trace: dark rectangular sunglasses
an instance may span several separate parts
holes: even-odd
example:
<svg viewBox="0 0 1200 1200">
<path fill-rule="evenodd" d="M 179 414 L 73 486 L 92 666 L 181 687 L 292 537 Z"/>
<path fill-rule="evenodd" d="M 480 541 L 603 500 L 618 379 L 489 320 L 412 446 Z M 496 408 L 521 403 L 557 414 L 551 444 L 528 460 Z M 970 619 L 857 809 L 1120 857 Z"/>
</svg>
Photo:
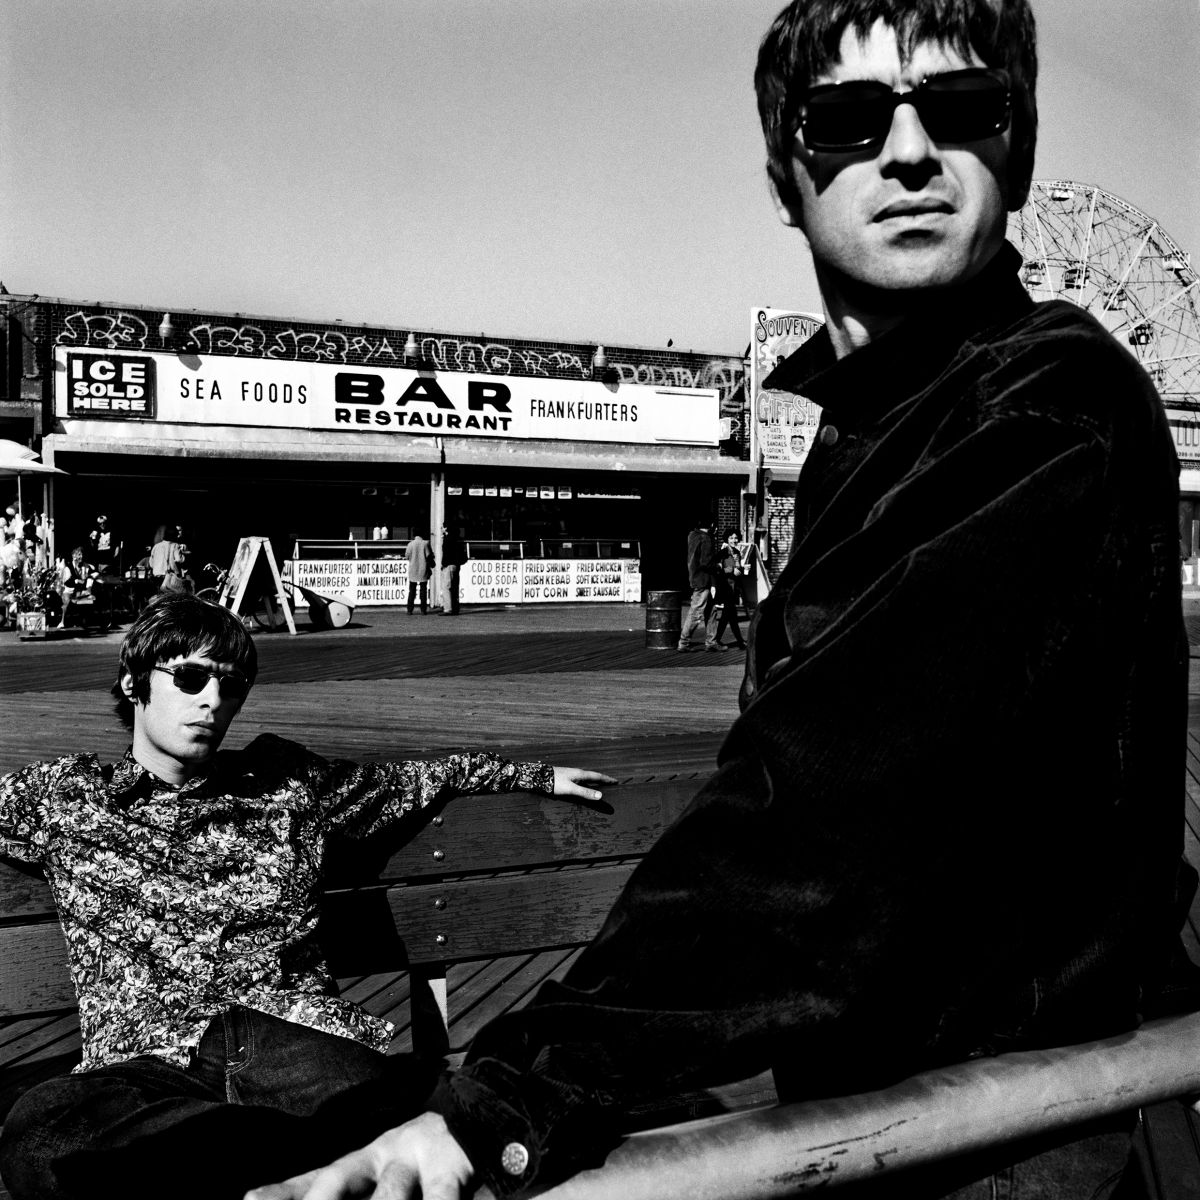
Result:
<svg viewBox="0 0 1200 1200">
<path fill-rule="evenodd" d="M 806 91 L 799 108 L 799 132 L 807 149 L 831 152 L 849 152 L 887 139 L 897 106 L 912 103 L 927 134 L 936 142 L 970 142 L 995 135 L 1007 129 L 1011 113 L 1011 83 L 1005 70 L 973 67 L 926 76 L 910 91 L 898 92 L 878 80 L 853 80 L 813 86 Z"/>
<path fill-rule="evenodd" d="M 206 686 L 210 678 L 215 678 L 218 682 L 218 690 L 221 697 L 227 699 L 244 700 L 250 689 L 250 682 L 241 674 L 229 674 L 210 670 L 198 665 L 186 664 L 173 667 L 154 666 L 153 670 L 172 675 L 175 687 L 190 695 L 199 694 Z"/>
</svg>

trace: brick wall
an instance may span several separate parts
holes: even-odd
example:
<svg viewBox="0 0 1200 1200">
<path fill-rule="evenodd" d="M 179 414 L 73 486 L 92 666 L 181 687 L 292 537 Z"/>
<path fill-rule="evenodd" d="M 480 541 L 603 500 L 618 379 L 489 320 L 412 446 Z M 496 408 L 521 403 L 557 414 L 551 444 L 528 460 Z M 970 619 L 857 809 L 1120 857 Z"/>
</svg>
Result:
<svg viewBox="0 0 1200 1200">
<path fill-rule="evenodd" d="M 716 508 L 715 529 L 718 541 L 723 538 L 726 530 L 730 528 L 740 528 L 740 496 L 734 495 L 718 497 Z"/>
</svg>

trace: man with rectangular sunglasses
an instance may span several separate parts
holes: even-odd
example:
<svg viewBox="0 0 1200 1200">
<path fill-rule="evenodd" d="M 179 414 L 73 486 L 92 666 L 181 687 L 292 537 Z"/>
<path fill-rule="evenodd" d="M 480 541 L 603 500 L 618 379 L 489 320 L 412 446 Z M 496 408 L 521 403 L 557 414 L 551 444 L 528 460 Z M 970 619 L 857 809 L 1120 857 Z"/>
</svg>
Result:
<svg viewBox="0 0 1200 1200">
<path fill-rule="evenodd" d="M 773 1071 L 781 1099 L 810 1099 L 878 1088 L 924 1069 L 1008 1050 L 1068 1044 L 1131 1029 L 1144 1017 L 1198 1001 L 1179 935 L 1195 875 L 1180 862 L 1187 655 L 1178 587 L 1175 455 L 1160 403 L 1144 371 L 1089 315 L 1066 303 L 1035 305 L 1019 283 L 1020 258 L 1005 241 L 1006 214 L 1023 204 L 1032 176 L 1036 132 L 1034 24 L 1026 0 L 797 0 L 778 16 L 761 47 L 756 85 L 779 216 L 806 236 L 821 291 L 827 325 L 765 381 L 823 406 L 819 434 L 797 482 L 795 549 L 753 623 L 741 714 L 721 751 L 719 770 L 635 872 L 602 931 L 562 981 L 480 1031 L 461 1070 L 441 1081 L 428 1113 L 314 1175 L 252 1192 L 255 1200 L 329 1200 L 369 1193 L 449 1198 L 475 1178 L 508 1197 L 602 1160 L 608 1123 L 636 1098 Z M 1133 1114 L 1129 1114 L 1066 1135 L 896 1175 L 884 1157 L 868 1196 L 1108 1195 L 1123 1171 Z"/>
<path fill-rule="evenodd" d="M 0 1170 L 15 1200 L 62 1200 L 90 1195 L 236 1197 L 254 1180 L 319 1162 L 361 1143 L 365 1125 L 382 1130 L 422 1110 L 438 1065 L 385 1054 L 393 1027 L 338 996 L 316 939 L 324 861 L 332 844 L 358 841 L 412 820 L 428 804 L 456 795 L 524 789 L 597 799 L 603 774 L 465 752 L 434 759 L 363 764 L 327 759 L 283 738 L 263 734 L 241 750 L 217 754 L 256 677 L 256 649 L 237 616 L 220 606 L 176 593 L 153 602 L 134 623 L 122 645 L 116 693 L 120 714 L 133 729 L 132 748 L 116 765 L 83 754 L 37 763 L 0 778 L 0 853 L 43 867 L 58 909 L 78 998 L 83 1060 L 76 1073 L 31 1088 L 8 1114 L 0 1144 Z"/>
</svg>

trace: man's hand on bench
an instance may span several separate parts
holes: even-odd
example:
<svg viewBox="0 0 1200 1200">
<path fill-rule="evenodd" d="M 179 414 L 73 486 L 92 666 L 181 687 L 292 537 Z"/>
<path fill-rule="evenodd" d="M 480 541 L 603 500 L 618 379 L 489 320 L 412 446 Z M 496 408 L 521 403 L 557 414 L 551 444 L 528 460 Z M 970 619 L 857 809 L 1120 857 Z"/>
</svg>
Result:
<svg viewBox="0 0 1200 1200">
<path fill-rule="evenodd" d="M 590 788 L 583 785 L 590 784 L 616 785 L 618 780 L 598 772 L 576 768 L 554 766 L 553 770 L 554 774 L 554 786 L 553 795 L 574 797 L 586 800 L 598 801 L 603 799 L 603 792 L 597 788 Z"/>
<path fill-rule="evenodd" d="M 275 1184 L 258 1187 L 246 1193 L 245 1200 L 347 1200 L 374 1195 L 379 1200 L 406 1200 L 420 1196 L 422 1200 L 459 1200 L 473 1174 L 469 1160 L 439 1114 L 427 1113 L 378 1137 L 375 1141 L 321 1169 Z"/>
</svg>

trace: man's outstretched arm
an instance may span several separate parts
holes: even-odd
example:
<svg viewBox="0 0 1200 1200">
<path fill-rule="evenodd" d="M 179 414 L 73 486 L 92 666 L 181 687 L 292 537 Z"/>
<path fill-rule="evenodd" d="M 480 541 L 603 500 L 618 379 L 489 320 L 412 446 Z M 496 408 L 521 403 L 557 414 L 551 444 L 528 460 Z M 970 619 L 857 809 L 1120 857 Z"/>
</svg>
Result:
<svg viewBox="0 0 1200 1200">
<path fill-rule="evenodd" d="M 365 838 L 401 824 L 430 805 L 456 796 L 526 790 L 559 797 L 601 800 L 603 787 L 618 782 L 605 774 L 581 768 L 554 766 L 548 763 L 512 761 L 485 751 L 460 751 L 426 759 L 380 761 L 361 764 L 345 759 L 328 760 L 304 748 L 264 734 L 254 745 L 268 755 L 275 746 L 290 770 L 299 770 L 322 805 L 324 832 L 351 839 Z"/>
</svg>

